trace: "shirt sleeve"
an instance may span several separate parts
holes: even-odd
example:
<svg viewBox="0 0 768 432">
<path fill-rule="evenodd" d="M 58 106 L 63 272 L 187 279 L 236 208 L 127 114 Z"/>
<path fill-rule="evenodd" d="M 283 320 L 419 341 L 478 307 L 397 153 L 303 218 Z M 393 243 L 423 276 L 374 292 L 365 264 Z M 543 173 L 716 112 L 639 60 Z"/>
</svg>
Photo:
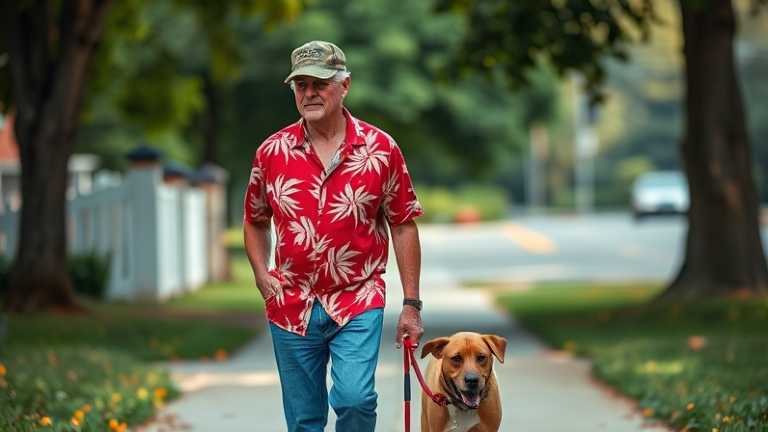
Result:
<svg viewBox="0 0 768 432">
<path fill-rule="evenodd" d="M 266 196 L 266 187 L 264 174 L 258 153 L 254 157 L 244 200 L 244 223 L 256 224 L 268 221 L 272 215 L 272 210 L 269 206 Z"/>
<path fill-rule="evenodd" d="M 399 147 L 393 142 L 389 160 L 389 174 L 385 182 L 383 193 L 382 207 L 385 215 L 391 225 L 398 225 L 409 221 L 419 216 L 423 215 L 423 210 L 421 205 L 416 196 L 411 179 L 406 166 L 405 160 Z"/>
</svg>

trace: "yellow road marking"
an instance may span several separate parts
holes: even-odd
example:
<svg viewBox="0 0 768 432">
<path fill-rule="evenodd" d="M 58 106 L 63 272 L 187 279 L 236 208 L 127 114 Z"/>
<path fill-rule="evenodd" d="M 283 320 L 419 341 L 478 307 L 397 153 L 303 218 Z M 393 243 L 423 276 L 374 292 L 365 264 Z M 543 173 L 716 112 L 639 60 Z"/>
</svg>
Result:
<svg viewBox="0 0 768 432">
<path fill-rule="evenodd" d="M 550 255 L 556 253 L 558 249 L 557 245 L 549 238 L 543 234 L 517 224 L 506 224 L 502 229 L 503 236 L 514 242 L 525 251 L 533 254 L 546 255 Z"/>
</svg>

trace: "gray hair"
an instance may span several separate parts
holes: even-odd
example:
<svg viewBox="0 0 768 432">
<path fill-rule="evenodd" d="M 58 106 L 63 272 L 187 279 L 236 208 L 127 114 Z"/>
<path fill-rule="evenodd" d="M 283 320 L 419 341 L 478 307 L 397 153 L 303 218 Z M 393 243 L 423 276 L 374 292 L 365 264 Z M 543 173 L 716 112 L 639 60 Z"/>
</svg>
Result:
<svg viewBox="0 0 768 432">
<path fill-rule="evenodd" d="M 351 76 L 351 72 L 347 70 L 338 70 L 330 79 L 335 82 L 343 82 L 343 81 Z M 291 80 L 289 84 L 291 90 L 295 92 L 295 81 Z"/>
</svg>

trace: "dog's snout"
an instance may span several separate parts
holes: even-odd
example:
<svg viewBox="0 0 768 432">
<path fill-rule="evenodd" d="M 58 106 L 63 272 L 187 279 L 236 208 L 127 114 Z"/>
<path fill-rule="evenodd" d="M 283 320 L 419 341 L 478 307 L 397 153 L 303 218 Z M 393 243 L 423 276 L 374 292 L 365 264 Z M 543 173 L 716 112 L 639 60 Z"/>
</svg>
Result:
<svg viewBox="0 0 768 432">
<path fill-rule="evenodd" d="M 468 388 L 474 388 L 478 387 L 480 378 L 479 374 L 475 373 L 468 372 L 467 374 L 466 372 L 464 379 L 465 383 Z"/>
</svg>

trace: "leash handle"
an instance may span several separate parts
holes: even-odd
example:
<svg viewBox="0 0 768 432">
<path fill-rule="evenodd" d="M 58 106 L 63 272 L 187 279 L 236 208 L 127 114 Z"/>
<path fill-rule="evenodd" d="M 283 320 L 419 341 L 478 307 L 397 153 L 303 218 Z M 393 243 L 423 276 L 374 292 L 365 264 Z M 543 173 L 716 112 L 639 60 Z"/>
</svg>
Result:
<svg viewBox="0 0 768 432">
<path fill-rule="evenodd" d="M 405 411 L 406 423 L 405 432 L 410 431 L 410 419 L 411 383 L 410 366 L 412 366 L 422 390 L 433 402 L 442 407 L 447 406 L 451 403 L 443 393 L 432 393 L 424 379 L 414 354 L 416 348 L 416 344 L 412 344 L 407 336 L 403 341 L 405 348 L 403 355 L 403 368 L 405 383 Z"/>
<path fill-rule="evenodd" d="M 410 432 L 410 405 L 411 397 L 409 361 L 410 356 L 408 339 L 406 338 L 404 342 L 405 347 L 403 355 L 404 386 L 404 432 Z"/>
</svg>

